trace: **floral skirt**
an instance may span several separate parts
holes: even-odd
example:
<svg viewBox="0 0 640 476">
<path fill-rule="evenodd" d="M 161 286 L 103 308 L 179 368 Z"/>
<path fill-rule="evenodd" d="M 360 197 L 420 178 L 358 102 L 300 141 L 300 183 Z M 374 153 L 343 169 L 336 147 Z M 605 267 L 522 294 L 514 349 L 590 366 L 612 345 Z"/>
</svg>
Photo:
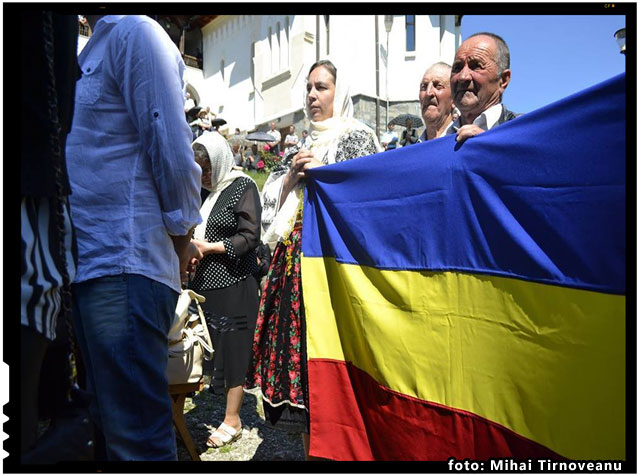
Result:
<svg viewBox="0 0 640 476">
<path fill-rule="evenodd" d="M 264 404 L 266 421 L 274 426 L 291 431 L 308 431 L 307 373 L 304 305 L 302 298 L 302 288 L 300 267 L 301 247 L 301 221 L 299 216 L 290 237 L 276 246 L 261 297 L 253 342 L 253 357 L 245 385 L 249 389 L 258 388 L 261 392 Z"/>
</svg>

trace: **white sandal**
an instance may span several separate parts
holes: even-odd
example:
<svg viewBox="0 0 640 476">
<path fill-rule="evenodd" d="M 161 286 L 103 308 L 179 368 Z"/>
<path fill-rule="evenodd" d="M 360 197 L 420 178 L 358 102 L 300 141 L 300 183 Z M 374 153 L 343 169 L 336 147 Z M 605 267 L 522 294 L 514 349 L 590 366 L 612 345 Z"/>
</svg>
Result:
<svg viewBox="0 0 640 476">
<path fill-rule="evenodd" d="M 230 444 L 240 438 L 242 434 L 242 427 L 238 430 L 224 423 L 222 423 L 209 437 L 206 443 L 206 446 L 212 448 L 219 448 L 226 445 Z M 222 443 L 221 445 L 217 445 L 211 438 L 218 438 Z"/>
</svg>

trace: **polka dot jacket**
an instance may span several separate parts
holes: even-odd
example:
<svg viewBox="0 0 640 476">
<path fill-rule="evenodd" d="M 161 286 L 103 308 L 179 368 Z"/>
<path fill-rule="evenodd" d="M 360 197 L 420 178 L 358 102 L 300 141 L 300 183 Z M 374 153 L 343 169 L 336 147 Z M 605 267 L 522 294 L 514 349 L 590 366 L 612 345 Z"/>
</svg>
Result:
<svg viewBox="0 0 640 476">
<path fill-rule="evenodd" d="M 209 254 L 202 259 L 191 282 L 189 287 L 196 291 L 225 288 L 245 278 L 257 270 L 256 248 L 259 243 L 260 231 L 261 208 L 258 191 L 252 180 L 241 177 L 236 180 L 220 194 L 208 218 L 205 233 L 205 239 L 209 242 L 215 242 L 222 241 L 225 248 L 225 254 Z"/>
</svg>

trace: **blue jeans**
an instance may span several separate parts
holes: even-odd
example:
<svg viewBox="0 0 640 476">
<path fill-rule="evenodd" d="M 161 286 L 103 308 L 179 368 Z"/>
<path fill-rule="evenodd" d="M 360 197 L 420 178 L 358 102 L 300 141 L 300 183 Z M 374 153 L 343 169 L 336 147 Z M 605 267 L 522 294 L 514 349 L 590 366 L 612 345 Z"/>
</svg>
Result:
<svg viewBox="0 0 640 476">
<path fill-rule="evenodd" d="M 140 275 L 122 274 L 94 279 L 73 285 L 73 293 L 75 330 L 85 364 L 87 376 L 87 388 L 94 396 L 90 409 L 92 417 L 105 436 L 107 456 L 108 460 L 177 460 L 177 452 L 173 429 L 171 401 L 168 392 L 168 382 L 165 374 L 168 360 L 168 334 L 179 295 L 167 286 Z"/>
</svg>

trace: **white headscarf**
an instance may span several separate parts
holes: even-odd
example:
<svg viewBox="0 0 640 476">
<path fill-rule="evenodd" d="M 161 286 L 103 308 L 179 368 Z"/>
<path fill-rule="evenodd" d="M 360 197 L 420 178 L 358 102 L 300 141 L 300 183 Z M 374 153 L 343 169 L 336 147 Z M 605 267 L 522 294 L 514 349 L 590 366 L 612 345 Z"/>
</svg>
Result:
<svg viewBox="0 0 640 476">
<path fill-rule="evenodd" d="M 360 130 L 368 131 L 377 145 L 378 151 L 382 151 L 374 132 L 364 124 L 353 118 L 354 108 L 351 98 L 347 76 L 346 68 L 336 66 L 335 90 L 333 104 L 333 116 L 323 121 L 313 121 L 308 110 L 306 86 L 304 92 L 304 109 L 306 117 L 310 120 L 309 136 L 312 144 L 307 149 L 313 152 L 315 158 L 327 164 L 335 163 L 337 148 L 341 138 L 351 131 Z M 263 195 L 269 195 L 276 199 L 275 216 L 271 224 L 262 237 L 262 241 L 268 244 L 273 251 L 277 242 L 287 236 L 292 228 L 299 202 L 303 185 L 300 181 L 295 189 L 287 196 L 284 203 L 280 207 L 280 196 L 285 175 L 284 173 L 272 181 L 268 181 L 263 188 Z M 272 189 L 267 191 L 267 186 Z"/>
<path fill-rule="evenodd" d="M 225 138 L 219 132 L 213 131 L 202 134 L 192 144 L 200 144 L 205 147 L 209 157 L 211 166 L 211 187 L 204 186 L 210 193 L 202 204 L 200 211 L 202 222 L 194 229 L 194 239 L 205 240 L 205 232 L 208 219 L 212 209 L 221 193 L 238 178 L 245 177 L 253 181 L 251 178 L 242 172 L 233 168 L 235 164 L 232 152 Z"/>
</svg>

